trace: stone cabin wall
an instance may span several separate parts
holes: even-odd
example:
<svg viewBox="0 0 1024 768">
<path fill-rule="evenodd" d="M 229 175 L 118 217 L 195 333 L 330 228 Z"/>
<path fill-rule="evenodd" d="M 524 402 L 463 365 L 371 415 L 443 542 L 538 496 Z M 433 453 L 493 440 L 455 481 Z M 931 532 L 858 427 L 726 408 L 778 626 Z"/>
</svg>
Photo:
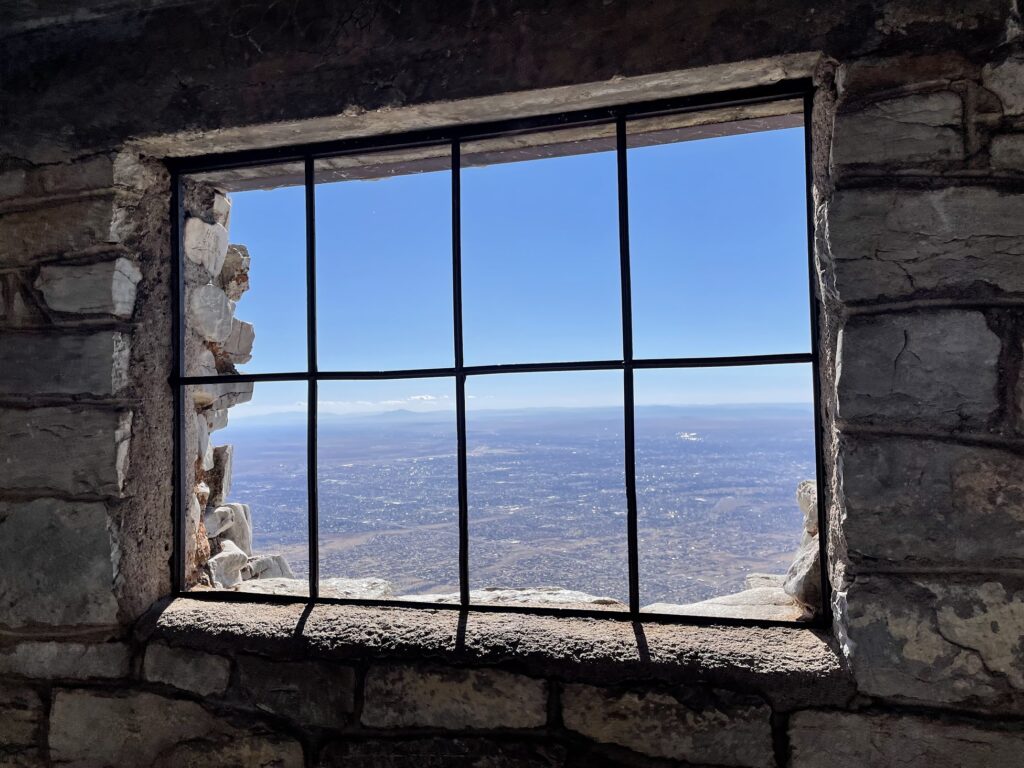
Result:
<svg viewBox="0 0 1024 768">
<path fill-rule="evenodd" d="M 1014 0 L 847 2 L 540 2 L 461 4 L 170 2 L 98 2 L 66 17 L 35 1 L 4 9 L 0 43 L 0 765 L 507 766 L 1010 766 L 1024 754 L 1024 46 L 1020 8 Z M 829 534 L 835 620 L 833 631 L 654 625 L 405 610 L 169 601 L 171 545 L 170 188 L 161 158 L 626 100 L 754 85 L 797 76 L 814 76 L 815 251 L 822 311 Z"/>
</svg>

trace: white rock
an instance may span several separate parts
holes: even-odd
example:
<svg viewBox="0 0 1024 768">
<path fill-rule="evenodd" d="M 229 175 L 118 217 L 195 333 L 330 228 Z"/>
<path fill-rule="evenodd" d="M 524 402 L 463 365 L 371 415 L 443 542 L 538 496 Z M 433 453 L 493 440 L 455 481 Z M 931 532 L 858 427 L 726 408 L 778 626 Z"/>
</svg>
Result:
<svg viewBox="0 0 1024 768">
<path fill-rule="evenodd" d="M 191 217 L 185 222 L 184 241 L 185 255 L 193 262 L 202 266 L 215 278 L 219 275 L 223 266 L 228 246 L 228 233 L 225 227 L 219 223 L 210 224 L 196 217 Z"/>
<path fill-rule="evenodd" d="M 249 556 L 230 540 L 221 541 L 221 551 L 212 557 L 208 562 L 215 584 L 222 588 L 234 587 L 241 582 L 241 570 L 246 564 Z"/>
<path fill-rule="evenodd" d="M 252 357 L 252 349 L 255 336 L 255 332 L 253 324 L 233 318 L 230 333 L 220 346 L 223 352 L 233 364 L 243 364 L 249 362 Z"/>
<path fill-rule="evenodd" d="M 115 260 L 86 265 L 43 266 L 34 285 L 40 291 L 47 306 L 57 311 L 64 312 L 105 314 L 120 317 L 130 317 L 134 309 L 137 285 L 141 279 L 141 273 L 137 266 L 128 259 L 120 258 Z"/>
<path fill-rule="evenodd" d="M 625 608 L 624 604 L 614 598 L 597 596 L 578 591 L 551 586 L 529 588 L 487 588 L 470 591 L 470 602 L 478 604 L 528 605 L 570 605 L 603 606 L 620 609 Z M 448 603 L 457 603 L 460 599 L 458 593 L 443 594 L 405 595 L 398 598 L 425 602 Z"/>
<path fill-rule="evenodd" d="M 195 416 L 195 424 L 197 440 L 197 449 L 196 456 L 204 458 L 203 468 L 207 470 L 205 458 L 208 452 L 210 445 L 208 424 L 205 418 L 201 415 Z"/>
<path fill-rule="evenodd" d="M 236 545 L 248 556 L 252 556 L 252 523 L 249 505 L 238 503 L 227 503 L 207 511 L 205 520 L 208 537 L 221 542 L 230 541 Z"/>
<path fill-rule="evenodd" d="M 230 198 L 224 194 L 219 192 L 214 194 L 213 207 L 213 214 L 215 222 L 222 225 L 225 229 L 229 229 L 230 225 L 230 216 L 232 203 Z"/>
<path fill-rule="evenodd" d="M 264 555 L 250 558 L 242 573 L 243 580 L 256 579 L 282 578 L 293 579 L 296 578 L 286 559 L 281 555 Z"/>
<path fill-rule="evenodd" d="M 750 573 L 745 578 L 745 589 L 754 589 L 766 587 L 775 588 L 781 588 L 785 580 L 785 574 L 780 574 Z"/>
<path fill-rule="evenodd" d="M 785 593 L 802 605 L 813 611 L 819 610 L 821 602 L 820 575 L 820 551 L 817 535 L 809 538 L 799 549 L 792 564 L 787 572 L 783 588 Z"/>
<path fill-rule="evenodd" d="M 233 304 L 221 289 L 211 284 L 197 286 L 190 291 L 189 312 L 190 327 L 207 341 L 220 343 L 227 339 L 232 330 Z"/>
<path fill-rule="evenodd" d="M 214 468 L 214 459 L 213 446 L 207 441 L 205 450 L 202 456 L 202 463 L 201 465 L 203 470 L 208 472 Z"/>
<path fill-rule="evenodd" d="M 249 288 L 249 271 L 251 258 L 246 247 L 241 245 L 230 245 L 225 260 L 220 276 L 219 283 L 231 300 L 237 301 Z"/>
<path fill-rule="evenodd" d="M 818 503 L 816 482 L 812 480 L 805 480 L 799 484 L 796 493 L 797 503 L 803 514 L 803 526 L 805 534 L 809 536 L 816 536 L 818 532 Z"/>
<path fill-rule="evenodd" d="M 224 504 L 230 493 L 232 479 L 233 445 L 216 446 L 213 450 L 213 467 L 207 472 L 206 479 L 211 485 L 210 498 L 208 504 L 215 508 Z"/>
<path fill-rule="evenodd" d="M 209 409 L 203 412 L 209 432 L 213 432 L 225 428 L 228 424 L 228 409 L 223 408 L 219 409 Z"/>
<path fill-rule="evenodd" d="M 805 617 L 804 611 L 783 589 L 776 587 L 760 587 L 689 604 L 654 603 L 641 608 L 641 612 L 708 617 L 761 619 L 787 621 L 798 620 Z"/>
</svg>

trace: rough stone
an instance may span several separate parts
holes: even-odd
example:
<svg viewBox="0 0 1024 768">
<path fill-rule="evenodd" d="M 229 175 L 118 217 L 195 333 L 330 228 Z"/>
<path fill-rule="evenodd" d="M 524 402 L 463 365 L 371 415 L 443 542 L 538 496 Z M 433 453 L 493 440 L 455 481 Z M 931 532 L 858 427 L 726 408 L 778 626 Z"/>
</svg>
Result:
<svg viewBox="0 0 1024 768">
<path fill-rule="evenodd" d="M 775 765 L 770 722 L 771 710 L 764 702 L 720 691 L 703 692 L 694 689 L 679 697 L 657 692 L 634 692 L 618 693 L 587 685 L 569 684 L 562 693 L 562 715 L 566 727 L 599 742 L 616 744 L 646 755 L 686 761 L 690 763 L 765 768 Z"/>
<path fill-rule="evenodd" d="M 1024 253 L 1024 219 L 1017 214 L 1024 205 L 1024 195 L 977 187 L 958 187 L 930 191 L 855 189 L 837 191 L 830 202 L 819 209 L 823 215 L 817 224 L 827 238 L 827 251 L 821 255 L 832 277 L 825 284 L 844 303 L 903 298 L 923 294 L 959 297 L 973 293 L 987 295 L 993 290 L 1015 294 L 1024 293 L 1024 272 L 1018 268 Z"/>
<path fill-rule="evenodd" d="M 131 434 L 132 412 L 104 410 L 96 408 L 45 407 L 28 410 L 0 409 L 0 432 L 4 437 L 6 451 L 2 486 L 12 490 L 53 490 L 61 493 L 115 496 L 121 494 L 128 462 L 128 446 Z"/>
<path fill-rule="evenodd" d="M 249 506 L 241 503 L 228 503 L 207 511 L 205 518 L 205 524 L 209 538 L 221 541 L 231 541 L 247 556 L 252 556 L 252 518 Z"/>
<path fill-rule="evenodd" d="M 998 406 L 997 395 L 998 360 L 1001 347 L 999 339 L 989 328 L 981 312 L 957 311 L 854 317 L 840 332 L 838 350 L 838 413 L 843 420 L 890 425 L 901 424 L 944 431 L 967 428 L 982 428 Z"/>
<path fill-rule="evenodd" d="M 12 198 L 20 196 L 24 194 L 27 188 L 26 181 L 26 173 L 24 169 L 14 169 L 0 173 L 0 198 Z"/>
<path fill-rule="evenodd" d="M 250 257 L 246 246 L 233 244 L 229 246 L 220 277 L 220 284 L 228 298 L 237 302 L 249 288 L 249 279 Z"/>
<path fill-rule="evenodd" d="M 791 717 L 789 733 L 793 768 L 887 768 L 898 765 L 902 768 L 985 768 L 1016 765 L 1024 752 L 1024 733 L 1017 728 L 1000 728 L 985 724 L 943 720 L 907 715 L 881 715 L 832 712 L 798 712 Z"/>
<path fill-rule="evenodd" d="M 219 275 L 223 266 L 228 247 L 228 233 L 225 227 L 219 223 L 210 224 L 197 217 L 191 217 L 186 220 L 184 231 L 184 249 L 186 257 L 194 263 L 202 265 L 214 279 Z"/>
<path fill-rule="evenodd" d="M 259 710 L 273 713 L 307 726 L 330 728 L 339 728 L 347 724 L 355 706 L 356 677 L 352 668 L 335 664 L 308 662 L 278 662 L 265 660 L 258 657 L 244 655 L 238 657 L 238 681 L 231 693 L 233 698 Z"/>
<path fill-rule="evenodd" d="M 114 569 L 113 548 L 108 532 L 107 510 L 103 503 L 68 502 L 52 499 L 38 499 L 25 502 L 0 502 L 0 624 L 12 627 L 31 625 L 59 626 L 112 625 L 116 623 L 118 606 L 113 594 Z M 25 552 L 33 552 L 31 567 L 26 567 L 23 558 Z"/>
<path fill-rule="evenodd" d="M 211 433 L 224 428 L 228 426 L 228 409 L 219 409 L 213 410 L 209 409 L 202 412 L 206 420 L 208 429 Z"/>
<path fill-rule="evenodd" d="M 220 551 L 209 559 L 208 564 L 216 586 L 226 588 L 232 587 L 242 582 L 241 570 L 246 564 L 249 557 L 230 540 L 222 540 L 220 546 Z"/>
<path fill-rule="evenodd" d="M 986 568 L 997 566 L 1020 568 L 1024 563 L 1024 459 L 1015 453 L 989 448 L 963 446 L 927 440 L 875 437 L 870 439 L 845 436 L 839 442 L 838 455 L 844 478 L 843 507 L 843 533 L 848 554 L 858 570 L 871 568 L 876 564 L 906 563 L 927 567 L 944 566 Z"/>
<path fill-rule="evenodd" d="M 310 612 L 302 599 L 286 605 L 223 603 L 180 598 L 158 608 L 146 621 L 146 636 L 213 652 L 243 651 L 287 659 L 300 643 L 304 658 L 331 661 L 396 659 L 420 664 L 426 657 L 446 663 L 502 664 L 513 658 L 530 677 L 557 675 L 559 679 L 608 685 L 639 679 L 654 679 L 684 686 L 700 681 L 737 690 L 756 690 L 778 707 L 841 706 L 853 696 L 851 681 L 838 648 L 829 635 L 809 628 L 643 624 L 642 641 L 631 622 L 471 611 L 463 620 L 458 611 L 345 605 L 316 605 Z M 242 588 L 262 584 L 256 580 L 243 583 Z"/>
<path fill-rule="evenodd" d="M 1024 134 L 999 135 L 993 138 L 990 147 L 990 158 L 992 167 L 999 170 L 1024 171 Z"/>
<path fill-rule="evenodd" d="M 231 490 L 233 459 L 233 445 L 228 445 L 213 447 L 213 467 L 206 472 L 206 478 L 210 488 L 210 494 L 207 504 L 215 509 L 225 504 Z M 226 409 L 220 412 L 226 413 Z"/>
<path fill-rule="evenodd" d="M 554 606 L 582 606 L 593 609 L 623 610 L 627 606 L 613 598 L 592 595 L 584 592 L 555 587 L 501 588 L 497 586 L 470 591 L 470 601 L 476 604 Z M 424 594 L 410 595 L 409 598 L 420 602 L 457 603 L 461 600 L 459 593 L 447 593 L 443 594 Z"/>
<path fill-rule="evenodd" d="M 230 216 L 232 204 L 230 197 L 219 192 L 214 194 L 213 200 L 212 211 L 215 222 L 221 225 L 227 230 L 230 225 Z"/>
<path fill-rule="evenodd" d="M 243 580 L 273 578 L 297 579 L 284 556 L 278 555 L 262 555 L 251 557 L 241 573 Z"/>
<path fill-rule="evenodd" d="M 249 362 L 252 358 L 252 349 L 255 338 L 255 327 L 250 323 L 233 318 L 229 335 L 219 346 L 220 351 L 225 355 L 232 364 L 237 365 Z"/>
<path fill-rule="evenodd" d="M 0 684 L 0 765 L 7 755 L 8 749 L 16 755 L 26 749 L 30 749 L 34 752 L 44 719 L 43 703 L 36 691 L 28 687 Z"/>
<path fill-rule="evenodd" d="M 209 342 L 223 342 L 231 333 L 234 307 L 219 287 L 208 284 L 192 288 L 189 292 L 189 314 L 190 328 Z"/>
<path fill-rule="evenodd" d="M 35 262 L 41 257 L 84 250 L 98 246 L 117 243 L 120 239 L 114 226 L 114 195 L 104 195 L 87 199 L 70 201 L 31 210 L 16 211 L 0 215 L 0 261 L 8 265 L 25 265 Z"/>
<path fill-rule="evenodd" d="M 939 161 L 963 158 L 964 144 L 961 136 L 963 115 L 961 98 L 958 94 L 948 91 L 932 93 L 915 94 L 877 102 L 855 112 L 842 112 L 836 119 L 832 148 L 832 158 L 835 165 L 911 163 Z"/>
<path fill-rule="evenodd" d="M 223 410 L 251 400 L 254 392 L 254 382 L 229 381 L 224 383 L 193 385 L 189 388 L 196 404 L 201 407 L 208 407 L 212 410 Z M 215 368 L 212 374 L 216 374 Z"/>
<path fill-rule="evenodd" d="M 543 681 L 498 670 L 449 668 L 432 670 L 419 667 L 394 665 L 371 667 L 366 676 L 362 724 L 371 727 L 434 727 L 455 730 L 478 728 L 538 728 L 545 725 L 547 718 L 547 684 Z"/>
<path fill-rule="evenodd" d="M 641 612 L 716 618 L 738 618 L 783 621 L 795 621 L 806 618 L 805 612 L 781 586 L 759 586 L 731 594 L 718 596 L 694 603 L 678 604 L 659 602 L 641 607 Z"/>
<path fill-rule="evenodd" d="M 979 577 L 906 578 L 873 575 L 858 577 L 845 594 L 845 640 L 860 691 L 866 695 L 905 702 L 956 705 L 967 708 L 987 709 L 996 708 L 1006 712 L 1024 712 L 1024 645 L 1019 641 L 1024 634 L 1024 586 L 1006 576 L 1000 582 Z"/>
<path fill-rule="evenodd" d="M 81 679 L 122 678 L 128 675 L 131 656 L 130 648 L 125 643 L 109 643 L 85 644 L 73 642 L 29 641 L 19 643 L 12 648 L 0 653 L 0 674 L 43 679 Z"/>
<path fill-rule="evenodd" d="M 85 265 L 46 265 L 41 268 L 34 286 L 40 291 L 47 306 L 55 311 L 83 314 L 103 314 L 123 318 L 131 317 L 134 310 L 137 286 L 141 279 L 141 272 L 134 263 L 123 257 L 115 260 Z"/>
<path fill-rule="evenodd" d="M 130 354 L 128 335 L 118 332 L 102 331 L 86 335 L 23 333 L 8 333 L 0 337 L 0 358 L 4 363 L 0 370 L 0 394 L 80 394 L 109 395 L 118 393 L 127 385 Z"/>
<path fill-rule="evenodd" d="M 146 648 L 143 667 L 143 675 L 146 680 L 166 684 L 204 696 L 220 696 L 226 691 L 229 681 L 231 666 L 230 660 L 221 656 L 171 647 L 161 643 L 152 643 Z"/>
<path fill-rule="evenodd" d="M 783 591 L 798 603 L 812 613 L 820 609 L 822 603 L 820 561 L 820 547 L 817 537 L 813 537 L 808 541 L 802 544 L 787 572 L 783 587 Z"/>
<path fill-rule="evenodd" d="M 987 64 L 983 70 L 983 84 L 1000 98 L 1006 115 L 1024 115 L 1024 56 L 1012 56 L 997 64 Z"/>
<path fill-rule="evenodd" d="M 55 763 L 83 768 L 101 765 L 198 766 L 205 764 L 242 765 L 258 768 L 301 768 L 303 760 L 302 746 L 289 738 L 268 733 L 255 727 L 242 729 L 214 716 L 194 702 L 171 699 L 144 692 L 130 692 L 115 696 L 98 692 L 59 689 L 55 694 L 50 718 L 49 743 L 51 757 Z"/>
<path fill-rule="evenodd" d="M 318 766 L 325 768 L 448 768 L 455 766 L 462 768 L 561 768 L 565 763 L 565 749 L 551 744 L 520 743 L 504 740 L 458 737 L 403 739 L 341 740 L 329 744 L 321 754 Z"/>
</svg>

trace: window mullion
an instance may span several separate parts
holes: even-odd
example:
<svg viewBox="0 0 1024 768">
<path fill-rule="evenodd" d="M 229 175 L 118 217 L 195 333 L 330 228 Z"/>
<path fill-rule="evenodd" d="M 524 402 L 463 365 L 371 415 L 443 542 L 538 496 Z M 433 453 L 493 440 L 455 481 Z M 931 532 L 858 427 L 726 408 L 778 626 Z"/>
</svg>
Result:
<svg viewBox="0 0 1024 768">
<path fill-rule="evenodd" d="M 466 400 L 465 391 L 466 375 L 464 369 L 462 299 L 461 244 L 461 159 L 459 138 L 453 138 L 451 145 L 451 181 L 453 312 L 454 352 L 456 379 L 457 455 L 458 491 L 459 565 L 460 603 L 465 608 L 469 603 L 468 524 L 468 499 L 466 445 Z"/>
<path fill-rule="evenodd" d="M 639 614 L 639 579 L 637 506 L 635 468 L 634 389 L 632 327 L 632 316 L 629 239 L 626 122 L 624 114 L 620 112 L 616 118 L 616 149 L 621 298 L 623 370 L 624 434 L 624 463 L 627 509 L 628 564 L 629 582 L 629 609 L 632 614 Z"/>
<path fill-rule="evenodd" d="M 304 163 L 306 230 L 307 315 L 307 366 L 309 374 L 307 393 L 307 499 L 309 566 L 309 599 L 317 599 L 319 592 L 318 486 L 317 449 L 318 412 L 316 308 L 316 276 L 315 187 L 314 162 L 311 156 L 306 156 Z"/>
</svg>

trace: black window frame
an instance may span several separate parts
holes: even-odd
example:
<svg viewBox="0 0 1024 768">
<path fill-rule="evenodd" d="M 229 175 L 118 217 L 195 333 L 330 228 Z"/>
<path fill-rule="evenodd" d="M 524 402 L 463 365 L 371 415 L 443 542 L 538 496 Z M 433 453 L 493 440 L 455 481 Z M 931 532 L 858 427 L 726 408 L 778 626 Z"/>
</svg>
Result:
<svg viewBox="0 0 1024 768">
<path fill-rule="evenodd" d="M 814 94 L 812 81 L 800 78 L 752 88 L 520 118 L 298 145 L 166 159 L 171 178 L 172 309 L 173 345 L 171 384 L 174 401 L 173 439 L 174 545 L 172 564 L 172 584 L 174 596 L 237 602 L 288 603 L 300 602 L 584 617 L 610 620 L 710 625 L 827 627 L 832 623 L 828 567 L 821 567 L 822 606 L 810 622 L 661 614 L 640 611 L 634 428 L 633 371 L 645 369 L 724 367 L 811 363 L 813 380 L 814 442 L 821 563 L 827 563 L 826 497 L 822 432 L 819 336 L 820 305 L 815 280 L 811 117 Z M 627 124 L 628 120 L 801 99 L 803 109 L 810 341 L 810 352 L 742 356 L 633 359 L 628 210 Z M 469 601 L 465 383 L 468 376 L 526 372 L 584 371 L 621 369 L 623 376 L 629 592 L 628 611 L 615 611 L 568 608 L 474 604 Z M 464 142 L 553 129 L 600 125 L 615 125 L 623 359 L 610 360 L 465 366 L 463 361 L 462 332 L 460 145 Z M 319 381 L 432 378 L 452 377 L 456 387 L 460 603 L 447 604 L 397 600 L 322 597 L 318 593 L 317 385 Z M 317 366 L 316 305 L 315 160 L 323 158 L 447 144 L 450 148 L 451 177 L 454 367 L 375 371 L 319 371 Z M 185 590 L 185 539 L 183 393 L 188 385 L 231 382 L 306 381 L 308 386 L 307 433 L 308 530 L 310 559 L 308 597 L 241 592 Z M 307 370 L 299 372 L 190 376 L 183 370 L 185 329 L 183 268 L 184 178 L 189 175 L 285 163 L 303 163 L 306 219 Z"/>
</svg>

